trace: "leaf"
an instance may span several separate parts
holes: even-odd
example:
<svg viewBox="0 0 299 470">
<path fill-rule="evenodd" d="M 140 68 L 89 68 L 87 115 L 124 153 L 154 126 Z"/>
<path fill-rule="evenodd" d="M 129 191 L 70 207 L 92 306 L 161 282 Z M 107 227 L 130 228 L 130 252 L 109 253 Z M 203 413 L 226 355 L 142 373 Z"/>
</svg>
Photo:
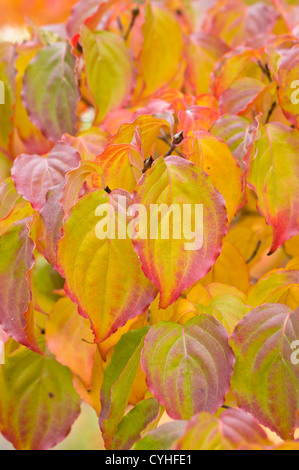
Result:
<svg viewBox="0 0 299 470">
<path fill-rule="evenodd" d="M 103 381 L 103 368 L 104 364 L 101 356 L 98 350 L 95 355 L 94 360 L 92 372 L 91 385 L 87 386 L 86 385 L 79 376 L 75 375 L 73 377 L 73 383 L 75 388 L 81 399 L 93 407 L 99 417 L 101 409 L 100 397 L 100 393 Z"/>
<path fill-rule="evenodd" d="M 140 180 L 133 195 L 132 204 L 141 204 L 145 206 L 147 213 L 151 215 L 150 204 L 166 204 L 168 208 L 166 213 L 169 217 L 171 205 L 176 203 L 181 215 L 184 211 L 183 204 L 189 204 L 191 213 L 195 214 L 195 204 L 204 206 L 203 221 L 199 220 L 196 229 L 198 234 L 203 230 L 203 245 L 193 236 L 193 246 L 187 245 L 188 241 L 177 218 L 175 223 L 170 219 L 169 239 L 161 239 L 160 230 L 166 225 L 159 220 L 157 228 L 152 220 L 148 220 L 147 239 L 134 237 L 133 241 L 135 249 L 142 263 L 142 268 L 147 277 L 160 289 L 160 308 L 166 308 L 178 299 L 183 290 L 188 288 L 197 281 L 205 276 L 215 262 L 221 251 L 222 239 L 226 232 L 227 215 L 222 197 L 213 186 L 208 176 L 199 168 L 193 164 L 179 157 L 172 156 L 165 159 L 161 157 L 156 161 L 151 169 Z M 155 233 L 156 239 L 150 237 L 150 225 L 160 231 Z M 180 237 L 177 236 L 180 230 Z M 172 232 L 177 231 L 177 235 Z"/>
<path fill-rule="evenodd" d="M 111 143 L 116 144 L 131 144 L 137 132 L 141 143 L 142 152 L 145 160 L 154 154 L 154 147 L 155 145 L 161 130 L 170 132 L 170 125 L 166 120 L 157 118 L 149 115 L 140 115 L 136 120 L 131 123 L 125 124 L 122 125 L 116 135 L 112 138 Z"/>
<path fill-rule="evenodd" d="M 201 283 L 205 286 L 208 284 L 216 282 L 231 285 L 244 292 L 250 287 L 250 280 L 248 267 L 244 258 L 235 246 L 227 242 L 224 242 L 221 254 L 207 275 L 202 279 Z"/>
<path fill-rule="evenodd" d="M 189 419 L 195 414 L 204 410 L 214 413 L 224 403 L 225 395 L 229 389 L 234 362 L 234 355 L 228 344 L 228 335 L 226 331 L 218 321 L 207 315 L 200 315 L 190 320 L 183 326 L 169 322 L 161 322 L 151 328 L 146 338 L 141 360 L 142 367 L 146 374 L 149 389 L 165 408 L 169 416 L 174 419 Z"/>
<path fill-rule="evenodd" d="M 232 227 L 225 240 L 239 250 L 248 265 L 250 269 L 259 262 L 262 256 L 268 252 L 272 239 L 272 232 L 270 227 L 266 225 L 264 218 L 258 215 L 244 217 L 239 223 Z"/>
<path fill-rule="evenodd" d="M 43 207 L 40 211 L 40 215 L 43 223 L 42 224 L 41 232 L 39 240 L 39 249 L 50 264 L 54 267 L 56 266 L 56 250 L 57 244 L 61 237 L 61 231 L 63 224 L 63 210 L 60 204 L 61 199 L 62 199 L 64 183 L 63 182 L 48 190 L 46 197 L 46 201 Z"/>
<path fill-rule="evenodd" d="M 15 67 L 17 72 L 15 80 L 15 100 L 13 118 L 13 126 L 11 138 L 12 153 L 14 157 L 23 153 L 34 153 L 43 154 L 49 152 L 53 145 L 31 121 L 24 106 L 22 98 L 22 94 L 24 79 L 24 75 L 29 64 L 34 58 L 41 47 L 40 45 L 24 43 L 17 47 L 18 55 L 15 62 Z"/>
<path fill-rule="evenodd" d="M 33 272 L 32 286 L 35 309 L 39 312 L 36 318 L 36 323 L 38 327 L 38 330 L 45 329 L 47 316 L 51 311 L 56 303 L 60 298 L 61 289 L 63 289 L 64 281 L 54 268 L 46 261 L 44 257 L 39 255 L 36 260 Z"/>
<path fill-rule="evenodd" d="M 75 136 L 73 136 L 66 134 L 62 137 L 62 141 L 70 145 L 78 151 L 82 160 L 94 161 L 95 158 L 102 150 L 103 152 L 107 144 L 108 134 L 97 127 L 92 127 L 87 130 L 80 132 Z"/>
<path fill-rule="evenodd" d="M 178 421 L 167 423 L 160 426 L 155 430 L 150 432 L 133 446 L 133 450 L 149 450 L 160 451 L 170 450 L 174 442 L 183 435 L 187 424 L 187 421 Z"/>
<path fill-rule="evenodd" d="M 138 181 L 142 175 L 142 171 L 144 167 L 144 158 L 136 146 L 128 144 L 113 144 L 107 146 L 103 153 L 97 157 L 96 161 L 103 171 L 105 182 L 111 190 L 118 189 L 120 188 L 132 193 L 134 190 Z"/>
<path fill-rule="evenodd" d="M 9 150 L 9 145 L 10 135 L 12 131 L 12 126 L 13 106 L 15 97 L 14 94 L 14 87 L 15 71 L 13 66 L 16 54 L 15 46 L 9 43 L 1 42 L 0 47 L 0 80 L 4 86 L 4 104 L 1 99 L 0 112 L 0 148 L 4 150 Z"/>
<path fill-rule="evenodd" d="M 161 321 L 170 321 L 176 323 L 184 324 L 187 320 L 191 318 L 197 314 L 196 308 L 194 306 L 190 301 L 186 299 L 181 297 L 166 309 L 159 309 L 159 297 L 159 295 L 150 306 L 148 315 L 150 324 L 153 325 Z"/>
<path fill-rule="evenodd" d="M 229 88 L 224 91 L 220 98 L 219 103 L 220 114 L 226 114 L 247 115 L 251 111 L 257 113 L 261 112 L 265 109 L 264 102 L 268 105 L 268 100 L 266 98 L 272 99 L 269 106 L 271 106 L 271 102 L 273 102 L 276 96 L 277 84 L 274 82 L 267 86 L 263 81 L 255 78 L 246 77 L 237 80 L 231 84 Z"/>
<path fill-rule="evenodd" d="M 74 72 L 75 66 L 75 59 L 71 53 L 70 46 L 64 42 L 57 42 L 40 50 L 27 68 L 24 78 L 23 95 L 22 94 L 24 104 L 32 122 L 37 126 L 47 138 L 55 142 L 60 139 L 65 132 L 72 134 L 76 133 L 76 109 L 79 96 L 76 80 Z"/>
<path fill-rule="evenodd" d="M 4 330 L 18 342 L 35 351 L 40 352 L 34 333 L 34 324 L 32 314 L 30 279 L 31 271 L 35 263 L 35 259 L 33 254 L 34 246 L 34 241 L 30 238 L 28 225 L 31 219 L 26 218 L 10 226 L 0 238 L 0 323 Z"/>
<path fill-rule="evenodd" d="M 84 50 L 84 54 L 88 84 L 93 96 L 98 109 L 97 118 L 97 123 L 101 122 L 108 112 L 115 109 L 120 106 L 127 100 L 131 90 L 133 76 L 132 59 L 129 50 L 122 39 L 114 33 L 107 31 L 99 31 L 92 33 L 87 27 L 83 27 L 81 38 L 81 42 Z"/>
<path fill-rule="evenodd" d="M 80 157 L 76 150 L 67 144 L 59 141 L 47 156 L 32 155 L 27 155 L 23 154 L 16 158 L 12 170 L 12 178 L 15 184 L 17 191 L 21 194 L 23 198 L 31 203 L 34 209 L 40 211 L 44 206 L 46 202 L 46 197 L 47 193 L 50 188 L 59 184 L 64 180 L 65 173 L 79 165 Z"/>
<path fill-rule="evenodd" d="M 136 91 L 136 97 L 138 92 L 143 97 L 148 97 L 160 88 L 169 84 L 175 77 L 179 70 L 179 66 L 182 61 L 183 45 L 183 39 L 181 29 L 173 14 L 169 10 L 148 4 L 145 11 L 145 20 L 142 31 L 143 35 L 143 43 L 142 50 L 138 59 L 141 69 L 141 73 L 137 82 Z"/>
<path fill-rule="evenodd" d="M 293 352 L 291 345 L 299 336 L 299 309 L 294 312 L 288 307 L 278 304 L 267 304 L 255 309 L 244 318 L 236 328 L 231 338 L 231 344 L 236 355 L 236 363 L 232 381 L 232 390 L 237 399 L 239 406 L 244 410 L 252 413 L 261 424 L 268 427 L 284 439 L 292 438 L 294 429 L 296 425 L 296 412 L 299 408 L 299 371 L 298 366 L 292 363 L 292 356 Z"/>
<path fill-rule="evenodd" d="M 116 345 L 110 362 L 104 371 L 104 378 L 101 393 L 101 400 L 102 408 L 100 416 L 100 425 L 105 443 L 106 448 L 109 448 L 118 426 L 123 417 L 129 400 L 130 394 L 137 371 L 140 360 L 141 351 L 143 347 L 146 334 L 149 328 L 144 326 L 144 328 L 126 333 Z"/>
<path fill-rule="evenodd" d="M 79 310 L 82 315 L 90 319 L 96 342 L 102 342 L 110 336 L 120 327 L 124 326 L 127 321 L 136 317 L 145 311 L 156 296 L 157 292 L 155 287 L 147 280 L 142 271 L 139 260 L 128 237 L 124 239 L 109 237 L 111 227 L 107 227 L 109 238 L 99 239 L 96 233 L 96 227 L 99 222 L 99 218 L 96 214 L 97 207 L 102 206 L 111 216 L 113 208 L 116 212 L 119 226 L 123 229 L 126 227 L 123 213 L 118 211 L 119 195 L 128 206 L 131 197 L 125 192 L 114 192 L 109 195 L 104 190 L 97 190 L 81 199 L 73 209 L 70 216 L 65 225 L 65 233 L 58 245 L 58 265 L 59 271 L 66 280 L 66 291 L 72 300 L 79 306 Z M 120 204 L 121 211 L 128 209 Z"/>
<path fill-rule="evenodd" d="M 239 116 L 229 115 L 223 115 L 213 125 L 210 132 L 227 143 L 232 153 L 239 163 L 244 173 L 245 169 L 246 156 L 250 151 L 255 140 L 259 124 L 257 120 L 251 122 L 245 118 Z"/>
<path fill-rule="evenodd" d="M 242 172 L 240 167 L 234 158 L 226 144 L 207 132 L 196 132 L 195 137 L 191 139 L 193 143 L 194 152 L 189 156 L 188 160 L 194 163 L 209 175 L 215 187 L 224 197 L 228 214 L 228 222 L 230 223 L 240 206 L 243 193 Z M 233 182 L 228 187 L 227 183 L 228 178 Z"/>
<path fill-rule="evenodd" d="M 261 305 L 261 304 L 278 302 L 281 296 L 286 292 L 293 287 L 299 287 L 299 271 L 293 270 L 288 271 L 284 270 L 275 270 L 268 273 L 261 277 L 256 284 L 252 286 L 248 292 L 247 302 L 253 307 L 257 307 Z"/>
<path fill-rule="evenodd" d="M 11 211 L 16 204 L 22 201 L 22 199 L 16 190 L 13 182 L 10 177 L 1 183 L 0 188 L 0 220 L 6 217 Z"/>
<path fill-rule="evenodd" d="M 250 77 L 259 79 L 262 75 L 261 71 L 257 64 L 257 60 L 261 58 L 259 52 L 253 49 L 247 48 L 237 48 L 223 56 L 217 63 L 213 72 L 213 93 L 216 98 L 220 99 L 221 95 L 236 82 L 237 79 Z"/>
<path fill-rule="evenodd" d="M 92 378 L 92 373 L 97 346 L 93 343 L 93 337 L 89 322 L 78 314 L 77 306 L 70 301 L 67 297 L 59 300 L 55 305 L 48 317 L 46 328 L 46 337 L 47 345 L 52 353 L 61 364 L 68 367 L 72 372 L 80 377 L 88 389 L 91 386 Z"/>
<path fill-rule="evenodd" d="M 201 105 L 191 105 L 185 110 L 180 110 L 178 113 L 179 123 L 178 130 L 183 132 L 186 137 L 193 131 L 201 130 L 208 131 L 216 120 L 219 118 L 218 107 L 217 105 L 217 110 L 213 107 Z"/>
<path fill-rule="evenodd" d="M 246 305 L 244 301 L 238 297 L 234 295 L 220 295 L 213 298 L 208 306 L 202 305 L 198 303 L 195 304 L 197 310 L 199 314 L 210 314 L 216 319 L 225 327 L 229 334 L 231 334 L 239 322 L 251 309 L 249 305 Z"/>
<path fill-rule="evenodd" d="M 121 421 L 113 438 L 110 450 L 130 450 L 132 446 L 135 442 L 140 440 L 142 434 L 146 433 L 148 428 L 155 425 L 159 419 L 160 415 L 160 404 L 155 398 L 151 397 L 140 402 L 131 410 L 128 413 Z"/>
<path fill-rule="evenodd" d="M 63 195 L 60 202 L 63 209 L 65 218 L 67 218 L 73 206 L 78 202 L 80 194 L 83 184 L 89 177 L 94 176 L 98 178 L 101 183 L 102 189 L 104 186 L 103 171 L 97 163 L 93 162 L 85 161 L 81 161 L 79 167 L 75 169 L 68 172 L 66 176 L 66 181 L 63 190 Z"/>
<path fill-rule="evenodd" d="M 276 23 L 279 14 L 273 5 L 269 5 L 264 2 L 258 2 L 251 5 L 247 5 L 237 0 L 224 0 L 215 4 L 214 7 L 209 10 L 209 14 L 206 18 L 203 27 L 205 31 L 210 32 L 224 41 L 231 46 L 234 47 L 259 34 L 269 34 L 273 29 Z"/>
<path fill-rule="evenodd" d="M 296 197 L 299 187 L 298 168 L 297 170 L 298 162 L 297 155 L 298 151 L 299 135 L 298 131 L 291 129 L 284 125 L 279 123 L 272 123 L 260 128 L 261 132 L 260 139 L 256 141 L 255 145 L 257 153 L 251 163 L 251 167 L 248 182 L 258 196 L 258 208 L 261 214 L 265 216 L 267 224 L 272 226 L 273 234 L 273 239 L 270 254 L 274 253 L 285 241 L 299 233 L 296 205 Z"/>
<path fill-rule="evenodd" d="M 271 445 L 265 433 L 252 416 L 240 410 L 234 409 L 230 409 L 223 412 L 218 418 L 208 413 L 201 413 L 193 417 L 187 426 L 184 434 L 174 445 L 175 450 L 183 451 L 186 450 L 236 450 L 240 447 L 246 444 L 258 444 L 262 446 Z"/>
<path fill-rule="evenodd" d="M 285 54 L 279 64 L 278 75 L 279 88 L 278 93 L 279 103 L 284 114 L 291 124 L 293 124 L 297 129 L 299 128 L 298 109 L 298 82 L 299 60 L 299 50 L 298 45 L 295 46 Z"/>
<path fill-rule="evenodd" d="M 3 435 L 19 450 L 47 450 L 53 447 L 68 435 L 72 425 L 79 415 L 80 411 L 80 400 L 73 387 L 70 373 L 68 369 L 62 366 L 50 356 L 36 354 L 23 347 L 7 358 L 5 366 L 0 367 L 0 413 L 1 417 L 0 428 Z"/>
<path fill-rule="evenodd" d="M 289 240 L 285 243 L 285 247 L 287 254 L 293 257 L 294 258 L 299 257 L 299 235 L 296 236 Z"/>
<path fill-rule="evenodd" d="M 187 68 L 186 70 L 189 84 L 196 95 L 203 93 L 208 93 L 210 89 L 210 76 L 217 60 L 221 58 L 224 54 L 228 52 L 228 48 L 224 42 L 223 42 L 216 36 L 202 32 L 193 33 L 189 38 L 189 41 L 186 47 L 187 61 Z"/>
<path fill-rule="evenodd" d="M 72 8 L 71 14 L 67 22 L 67 30 L 69 37 L 73 38 L 72 37 L 79 32 L 82 25 L 86 20 L 96 12 L 100 5 L 103 5 L 107 2 L 98 0 L 78 0 Z"/>
</svg>

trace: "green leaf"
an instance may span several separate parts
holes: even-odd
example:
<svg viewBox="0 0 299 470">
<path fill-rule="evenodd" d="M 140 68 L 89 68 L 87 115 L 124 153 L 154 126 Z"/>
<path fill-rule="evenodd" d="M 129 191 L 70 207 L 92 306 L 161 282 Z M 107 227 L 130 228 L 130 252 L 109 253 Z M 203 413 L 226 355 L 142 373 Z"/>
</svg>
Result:
<svg viewBox="0 0 299 470">
<path fill-rule="evenodd" d="M 141 351 L 143 347 L 146 334 L 149 330 L 148 326 L 138 330 L 130 331 L 124 335 L 116 345 L 110 362 L 104 371 L 104 378 L 101 393 L 101 401 L 102 407 L 100 417 L 100 425 L 105 443 L 106 447 L 109 448 L 118 426 L 124 415 L 129 399 L 134 380 L 136 376 L 140 360 Z"/>
<path fill-rule="evenodd" d="M 88 84 L 98 108 L 97 122 L 101 122 L 108 112 L 122 105 L 130 93 L 132 85 L 132 61 L 130 53 L 123 40 L 114 33 L 106 31 L 91 32 L 86 26 L 82 29 L 81 41 L 84 51 L 87 79 Z"/>
<path fill-rule="evenodd" d="M 179 421 L 167 423 L 159 427 L 155 430 L 150 432 L 142 439 L 133 446 L 133 450 L 167 450 L 171 449 L 173 443 L 179 439 L 183 434 L 185 430 L 187 423 L 186 421 Z"/>
<path fill-rule="evenodd" d="M 161 415 L 161 407 L 158 401 L 154 397 L 140 401 L 127 415 L 126 415 L 120 423 L 113 439 L 110 450 L 130 450 L 133 444 L 141 438 L 141 435 L 145 434 L 147 430 L 154 428 L 157 424 Z"/>
<path fill-rule="evenodd" d="M 49 139 L 55 142 L 61 138 L 64 133 L 74 134 L 76 131 L 76 109 L 79 96 L 75 72 L 75 59 L 67 42 L 57 42 L 40 50 L 28 67 L 24 77 L 23 94 L 22 96 L 24 104 L 32 122 Z"/>
<path fill-rule="evenodd" d="M 68 369 L 60 365 L 56 360 L 49 356 L 36 354 L 22 347 L 6 359 L 6 364 L 0 368 L 0 429 L 3 435 L 19 450 L 46 450 L 53 447 L 67 436 L 70 431 L 72 425 L 80 413 L 80 400 L 73 387 L 71 375 Z"/>
</svg>

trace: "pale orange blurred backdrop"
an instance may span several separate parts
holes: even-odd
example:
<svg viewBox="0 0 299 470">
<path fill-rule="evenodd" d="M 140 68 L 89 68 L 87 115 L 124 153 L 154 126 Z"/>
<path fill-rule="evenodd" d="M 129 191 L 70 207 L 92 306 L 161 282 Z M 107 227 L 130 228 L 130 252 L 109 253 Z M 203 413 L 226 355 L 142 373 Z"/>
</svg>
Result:
<svg viewBox="0 0 299 470">
<path fill-rule="evenodd" d="M 29 17 L 32 21 L 38 25 L 43 25 L 62 22 L 69 16 L 72 7 L 76 2 L 78 0 L 0 0 L 0 4 L 2 13 L 0 16 L 0 26 L 7 24 L 13 25 L 16 24 L 25 24 L 25 17 Z"/>
</svg>

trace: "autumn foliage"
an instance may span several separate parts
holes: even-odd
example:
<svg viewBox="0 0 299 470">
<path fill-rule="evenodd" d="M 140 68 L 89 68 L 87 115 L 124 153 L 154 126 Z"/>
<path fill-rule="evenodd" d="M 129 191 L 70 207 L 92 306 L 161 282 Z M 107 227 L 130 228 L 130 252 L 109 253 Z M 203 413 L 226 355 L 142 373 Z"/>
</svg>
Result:
<svg viewBox="0 0 299 470">
<path fill-rule="evenodd" d="M 18 43 L 0 42 L 0 80 L 5 84 L 5 102 L 0 107 L 0 351 L 5 343 L 5 363 L 0 368 L 0 432 L 18 449 L 48 449 L 65 439 L 79 415 L 82 400 L 92 406 L 99 416 L 99 428 L 107 450 L 298 449 L 299 395 L 299 8 L 289 0 L 174 0 L 135 2 L 124 0 L 79 0 L 69 13 L 72 2 L 32 2 L 32 12 L 13 7 L 9 21 L 18 23 L 28 15 L 26 40 Z M 183 238 L 155 239 L 120 237 L 101 239 L 96 235 L 97 207 L 104 205 L 118 214 L 119 230 L 128 224 L 116 202 L 120 195 L 128 211 L 137 203 L 148 209 L 154 204 L 203 205 L 203 243 L 201 249 L 186 251 Z"/>
</svg>

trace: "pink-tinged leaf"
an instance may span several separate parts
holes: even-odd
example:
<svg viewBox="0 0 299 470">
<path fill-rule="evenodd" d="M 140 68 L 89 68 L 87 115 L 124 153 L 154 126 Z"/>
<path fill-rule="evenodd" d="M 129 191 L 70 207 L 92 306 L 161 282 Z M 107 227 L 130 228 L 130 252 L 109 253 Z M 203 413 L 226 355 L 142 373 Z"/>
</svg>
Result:
<svg viewBox="0 0 299 470">
<path fill-rule="evenodd" d="M 2 328 L 1 326 L 0 328 L 0 342 L 2 342 L 4 344 L 8 341 L 9 337 Z"/>
<path fill-rule="evenodd" d="M 97 155 L 105 149 L 108 140 L 109 134 L 101 129 L 97 127 L 92 127 L 87 130 L 83 131 L 79 133 L 75 136 L 71 136 L 68 134 L 63 134 L 62 141 L 70 145 L 78 151 L 82 160 L 93 161 Z"/>
<path fill-rule="evenodd" d="M 247 119 L 239 116 L 230 115 L 226 115 L 220 117 L 213 125 L 210 132 L 227 143 L 232 153 L 239 163 L 244 173 L 246 169 L 245 164 L 247 154 L 250 152 L 257 135 L 259 124 L 257 120 L 251 122 Z"/>
<path fill-rule="evenodd" d="M 12 225 L 6 231 L 0 238 L 0 323 L 7 334 L 12 337 L 18 342 L 35 351 L 40 352 L 34 336 L 33 309 L 31 304 L 30 275 L 35 262 L 33 251 L 35 246 L 33 240 L 30 238 L 28 225 L 30 221 L 30 217 Z"/>
<path fill-rule="evenodd" d="M 172 422 L 164 424 L 160 426 L 155 430 L 151 431 L 144 437 L 133 446 L 133 450 L 146 450 L 161 451 L 170 450 L 173 444 L 183 435 L 187 425 L 187 421 L 177 420 Z"/>
<path fill-rule="evenodd" d="M 269 34 L 273 29 L 278 19 L 279 14 L 273 5 L 269 5 L 265 2 L 259 1 L 247 6 L 247 2 L 236 0 L 223 0 L 215 3 L 206 16 L 203 26 L 204 31 L 212 33 L 230 45 L 234 47 L 259 34 Z"/>
<path fill-rule="evenodd" d="M 280 304 L 266 304 L 255 309 L 241 320 L 231 337 L 231 343 L 236 356 L 236 363 L 232 381 L 232 390 L 240 407 L 254 415 L 261 424 L 268 427 L 284 439 L 292 438 L 296 422 L 296 413 L 299 408 L 299 369 L 297 364 L 292 360 L 294 352 L 292 348 L 293 341 L 298 341 L 299 335 L 299 309 L 294 312 L 288 307 Z"/>
<path fill-rule="evenodd" d="M 254 76 L 262 77 L 262 73 L 257 64 L 257 60 L 261 60 L 261 55 L 257 50 L 241 47 L 243 48 L 238 48 L 224 55 L 217 63 L 214 69 L 212 78 L 213 78 L 212 86 L 213 94 L 218 100 L 222 94 L 237 80 L 243 77 L 252 76 L 254 70 Z"/>
<path fill-rule="evenodd" d="M 51 188 L 47 193 L 46 202 L 40 213 L 43 223 L 41 235 L 39 241 L 43 254 L 50 264 L 54 267 L 56 266 L 56 247 L 62 235 L 61 231 L 63 224 L 63 220 L 66 220 L 72 207 L 78 202 L 81 190 L 85 180 L 92 175 L 97 175 L 100 181 L 102 180 L 102 170 L 95 162 L 81 161 L 79 167 L 68 172 L 63 182 L 56 186 Z M 103 188 L 104 183 L 101 184 Z"/>
<path fill-rule="evenodd" d="M 227 214 L 223 198 L 213 185 L 209 177 L 197 166 L 180 157 L 172 156 L 166 158 L 160 157 L 140 180 L 133 195 L 132 204 L 140 204 L 145 206 L 147 214 L 151 214 L 151 205 L 166 205 L 166 218 L 170 219 L 168 239 L 161 239 L 161 229 L 164 230 L 160 219 L 156 225 L 150 216 L 144 231 L 147 230 L 147 239 L 133 238 L 134 247 L 142 263 L 142 268 L 147 277 L 157 286 L 160 292 L 160 308 L 166 308 L 179 298 L 182 292 L 207 274 L 216 261 L 221 251 L 223 238 L 227 231 Z M 188 245 L 189 241 L 183 232 L 182 219 L 170 217 L 170 212 L 172 204 L 176 204 L 176 212 L 184 213 L 184 205 L 189 203 L 193 217 L 193 223 L 192 228 L 194 232 L 194 218 L 196 205 L 203 205 L 203 220 L 198 221 L 196 229 L 197 234 L 203 230 L 203 244 L 197 240 L 192 239 L 192 246 Z M 153 236 L 150 230 L 154 229 L 160 231 Z"/>
<path fill-rule="evenodd" d="M 24 78 L 24 83 L 22 95 L 23 101 L 31 120 L 37 128 L 41 130 L 46 137 L 54 142 L 60 139 L 64 133 L 74 134 L 76 131 L 76 109 L 79 98 L 76 76 L 74 72 L 75 66 L 75 58 L 71 53 L 70 46 L 64 42 L 57 42 L 40 50 L 27 68 Z"/>
<path fill-rule="evenodd" d="M 70 216 L 66 222 L 64 236 L 58 244 L 58 251 L 57 262 L 60 274 L 66 279 L 66 290 L 71 299 L 78 304 L 80 313 L 89 318 L 92 324 L 97 342 L 102 342 L 110 336 L 120 327 L 124 326 L 127 321 L 136 317 L 145 311 L 157 295 L 157 290 L 143 274 L 140 262 L 133 248 L 132 242 L 127 236 L 118 238 L 118 227 L 123 230 L 126 226 L 125 213 L 132 198 L 126 191 L 114 191 L 109 195 L 103 190 L 97 190 L 83 197 L 73 208 Z M 108 223 L 104 238 L 97 236 L 97 226 L 104 223 Z M 116 227 L 115 238 L 113 234 L 113 228 L 107 220 L 112 220 L 112 215 L 115 210 Z M 103 215 L 95 213 L 99 206 L 105 208 Z M 119 197 L 121 202 L 118 207 Z"/>
<path fill-rule="evenodd" d="M 71 38 L 80 32 L 80 29 L 85 20 L 96 12 L 99 6 L 99 5 L 107 3 L 106 1 L 94 0 L 79 0 L 73 7 L 69 18 L 66 25 L 68 34 Z"/>
<path fill-rule="evenodd" d="M 209 130 L 212 125 L 219 117 L 218 111 L 212 108 L 205 106 L 201 106 L 193 105 L 189 106 L 187 110 L 180 110 L 178 114 L 179 119 L 178 128 L 179 131 L 183 131 L 184 135 L 187 136 L 189 132 L 197 130 Z"/>
<path fill-rule="evenodd" d="M 241 410 L 235 409 L 230 409 L 223 412 L 219 418 L 208 413 L 201 413 L 193 417 L 187 426 L 184 435 L 174 444 L 174 449 L 179 451 L 190 450 L 236 450 L 240 447 L 246 445 L 252 445 L 257 444 L 261 446 L 271 445 L 264 430 L 258 424 L 252 416 Z"/>
<path fill-rule="evenodd" d="M 61 441 L 69 434 L 72 425 L 79 415 L 80 411 L 80 400 L 73 386 L 70 371 L 58 363 L 52 356 L 35 354 L 22 346 L 6 359 L 6 363 L 0 369 L 0 413 L 1 417 L 0 424 L 0 429 L 5 438 L 11 442 L 17 450 L 47 450 L 53 447 Z"/>
<path fill-rule="evenodd" d="M 267 90 L 270 86 L 267 87 L 263 81 L 254 78 L 246 77 L 235 81 L 229 88 L 224 91 L 219 100 L 219 104 L 220 114 L 228 114 L 245 115 L 250 109 L 254 104 L 258 98 L 265 94 Z M 276 91 L 276 85 L 274 84 L 275 93 Z"/>
<path fill-rule="evenodd" d="M 273 232 L 273 240 L 270 252 L 272 254 L 289 239 L 299 233 L 298 217 L 299 173 L 298 155 L 299 137 L 299 132 L 284 125 L 279 123 L 272 123 L 265 126 L 260 126 L 260 138 L 256 140 L 251 152 L 250 170 L 248 179 L 248 183 L 254 190 L 258 197 L 258 209 L 265 217 L 267 224 L 272 226 Z"/>
<path fill-rule="evenodd" d="M 54 267 L 56 266 L 56 250 L 57 244 L 61 237 L 61 231 L 63 224 L 63 210 L 60 204 L 61 199 L 62 199 L 64 183 L 63 182 L 58 185 L 50 189 L 47 193 L 46 202 L 40 212 L 43 224 L 39 241 L 39 248 L 41 248 L 44 256 L 49 263 Z"/>
<path fill-rule="evenodd" d="M 91 30 L 96 29 L 99 23 L 103 16 L 111 11 L 114 4 L 120 2 L 120 0 L 80 0 L 73 6 L 72 11 L 67 23 L 67 32 L 71 38 L 80 32 L 80 30 L 83 24 L 87 25 Z"/>
<path fill-rule="evenodd" d="M 35 210 L 40 211 L 44 206 L 46 202 L 46 196 L 49 189 L 60 184 L 64 179 L 65 173 L 79 165 L 80 161 L 80 157 L 77 151 L 67 144 L 60 142 L 45 156 L 23 154 L 16 158 L 12 170 L 12 178 L 15 184 L 17 190 L 25 200 L 29 201 Z"/>
<path fill-rule="evenodd" d="M 99 421 L 105 443 L 106 448 L 109 448 L 118 426 L 124 415 L 129 401 L 130 395 L 137 372 L 140 361 L 140 357 L 146 335 L 150 327 L 145 327 L 141 329 L 132 331 L 125 334 L 116 345 L 111 359 L 104 371 L 104 378 L 101 393 L 101 401 L 102 407 Z"/>
<path fill-rule="evenodd" d="M 195 414 L 201 411 L 207 411 L 214 413 L 224 404 L 225 396 L 229 389 L 235 360 L 234 355 L 228 343 L 228 334 L 224 327 L 215 319 L 208 315 L 200 315 L 191 319 L 184 326 L 170 322 L 161 322 L 152 327 L 146 337 L 141 361 L 143 369 L 146 374 L 148 387 L 160 403 L 164 405 L 169 416 L 174 419 L 189 419 Z"/>
</svg>

